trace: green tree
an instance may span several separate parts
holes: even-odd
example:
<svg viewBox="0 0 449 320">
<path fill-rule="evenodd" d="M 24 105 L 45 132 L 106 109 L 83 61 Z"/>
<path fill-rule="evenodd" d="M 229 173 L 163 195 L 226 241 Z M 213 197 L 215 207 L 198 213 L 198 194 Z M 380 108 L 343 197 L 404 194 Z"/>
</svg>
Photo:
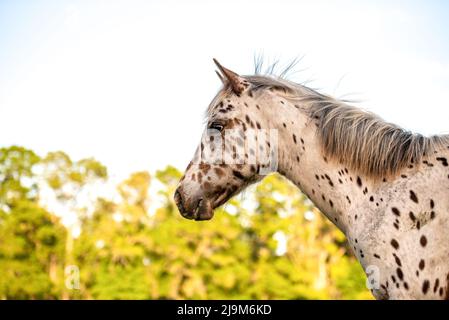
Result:
<svg viewBox="0 0 449 320">
<path fill-rule="evenodd" d="M 0 148 L 0 207 L 3 206 L 3 209 L 7 209 L 13 206 L 15 202 L 24 199 L 34 200 L 36 197 L 36 192 L 37 186 L 35 182 L 32 178 L 34 177 L 33 170 L 36 164 L 40 162 L 40 157 L 31 150 L 16 146 L 5 148 Z"/>
<path fill-rule="evenodd" d="M 107 171 L 106 167 L 94 159 L 83 159 L 78 161 L 74 161 L 64 152 L 49 152 L 44 159 L 40 162 L 41 178 L 41 188 L 49 187 L 53 194 L 53 197 L 47 195 L 46 200 L 46 205 L 51 207 L 57 204 L 57 208 L 54 213 L 59 216 L 68 215 L 74 217 L 71 224 L 66 225 L 68 230 L 65 245 L 65 250 L 64 269 L 74 264 L 73 251 L 74 241 L 73 236 L 80 223 L 80 219 L 84 218 L 90 213 L 89 209 L 95 204 L 96 200 L 95 194 L 93 199 L 88 195 L 95 192 L 95 188 L 99 182 L 104 182 L 107 178 Z M 62 298 L 66 299 L 70 297 L 68 290 L 64 290 Z M 61 207 L 64 212 L 57 212 Z"/>
<path fill-rule="evenodd" d="M 65 230 L 56 217 L 32 202 L 19 200 L 9 213 L 1 212 L 0 217 L 0 298 L 23 299 L 44 299 L 59 298 L 62 287 L 63 272 L 61 260 L 64 256 Z"/>
<path fill-rule="evenodd" d="M 146 299 L 150 297 L 149 293 L 150 289 L 146 266 L 147 258 L 145 254 L 146 250 L 152 240 L 146 232 L 150 222 L 147 214 L 148 202 L 148 190 L 150 183 L 150 175 L 146 172 L 137 172 L 121 183 L 117 187 L 121 200 L 117 203 L 103 199 L 99 200 L 92 217 L 83 219 L 82 232 L 75 244 L 75 252 L 76 262 L 80 267 L 83 286 L 81 294 L 98 299 Z"/>
</svg>

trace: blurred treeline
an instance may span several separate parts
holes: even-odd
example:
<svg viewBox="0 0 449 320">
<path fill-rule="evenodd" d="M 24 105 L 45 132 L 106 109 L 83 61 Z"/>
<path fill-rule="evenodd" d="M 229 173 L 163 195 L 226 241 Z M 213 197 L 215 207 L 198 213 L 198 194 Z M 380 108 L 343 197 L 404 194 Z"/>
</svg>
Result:
<svg viewBox="0 0 449 320">
<path fill-rule="evenodd" d="M 326 220 L 294 186 L 278 175 L 269 176 L 242 197 L 233 199 L 225 206 L 217 211 L 212 222 L 194 222 L 182 218 L 173 203 L 171 196 L 182 173 L 170 166 L 152 175 L 146 172 L 136 172 L 115 186 L 115 196 L 102 196 L 98 190 L 111 183 L 106 167 L 94 159 L 73 160 L 64 152 L 54 152 L 41 157 L 31 150 L 20 147 L 0 148 L 0 299 L 363 299 L 372 297 L 365 286 L 363 271 L 349 251 L 342 233 Z M 66 286 L 68 266 L 76 266 L 80 272 L 79 289 Z M 63 217 L 72 216 L 71 222 L 63 224 Z M 157 188 L 157 195 L 149 191 L 151 186 Z"/>
</svg>

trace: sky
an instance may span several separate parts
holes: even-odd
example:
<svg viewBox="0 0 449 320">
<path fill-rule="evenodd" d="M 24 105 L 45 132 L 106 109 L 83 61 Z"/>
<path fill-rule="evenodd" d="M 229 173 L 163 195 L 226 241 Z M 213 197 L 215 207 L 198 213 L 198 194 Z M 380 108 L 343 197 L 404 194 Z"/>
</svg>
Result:
<svg viewBox="0 0 449 320">
<path fill-rule="evenodd" d="M 309 86 L 339 98 L 360 100 L 359 106 L 407 129 L 427 135 L 449 133 L 449 3 L 445 1 L 291 1 L 268 0 L 176 1 L 95 0 L 87 1 L 11 1 L 0 0 L 0 147 L 19 145 L 32 149 L 42 155 L 49 151 L 63 150 L 76 159 L 94 157 L 107 165 L 111 174 L 121 176 L 137 170 L 153 171 L 171 164 L 183 170 L 191 158 L 204 128 L 204 112 L 221 85 L 211 58 L 216 58 L 225 66 L 241 74 L 252 74 L 254 55 L 263 55 L 269 62 L 279 59 L 282 65 L 297 57 L 303 57 L 291 79 L 298 82 L 309 81 Z"/>
</svg>

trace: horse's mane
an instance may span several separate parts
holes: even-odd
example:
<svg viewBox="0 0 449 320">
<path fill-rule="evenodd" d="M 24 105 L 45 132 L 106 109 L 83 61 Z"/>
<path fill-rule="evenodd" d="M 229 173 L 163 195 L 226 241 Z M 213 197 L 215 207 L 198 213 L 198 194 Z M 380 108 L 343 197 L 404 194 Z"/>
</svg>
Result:
<svg viewBox="0 0 449 320">
<path fill-rule="evenodd" d="M 429 137 L 407 131 L 394 124 L 388 123 L 371 113 L 350 105 L 345 102 L 320 93 L 305 86 L 284 79 L 266 75 L 245 76 L 255 89 L 270 89 L 279 90 L 279 94 L 283 95 L 295 103 L 301 105 L 303 110 L 313 119 L 317 120 L 319 139 L 326 157 L 337 161 L 360 173 L 375 179 L 379 179 L 396 175 L 405 168 L 413 164 L 420 164 L 424 157 L 432 153 L 437 149 L 449 147 L 449 135 L 437 135 Z"/>
</svg>

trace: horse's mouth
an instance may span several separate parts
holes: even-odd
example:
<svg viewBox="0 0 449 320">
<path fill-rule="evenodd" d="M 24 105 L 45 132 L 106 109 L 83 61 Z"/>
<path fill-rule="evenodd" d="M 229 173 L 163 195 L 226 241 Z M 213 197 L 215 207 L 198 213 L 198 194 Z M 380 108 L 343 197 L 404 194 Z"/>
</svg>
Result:
<svg viewBox="0 0 449 320">
<path fill-rule="evenodd" d="M 190 219 L 193 219 L 197 221 L 203 221 L 212 219 L 214 215 L 214 210 L 223 204 L 228 200 L 228 192 L 225 191 L 213 197 L 213 199 L 200 199 L 196 209 Z M 190 217 L 185 217 L 188 218 Z"/>
<path fill-rule="evenodd" d="M 180 202 L 175 194 L 176 203 L 178 207 L 179 211 L 183 217 L 190 220 L 200 221 L 209 220 L 213 218 L 214 213 L 211 201 L 207 199 L 199 199 L 196 205 L 194 210 L 187 210 L 181 200 Z"/>
<path fill-rule="evenodd" d="M 213 199 L 200 199 L 196 209 L 190 217 L 184 216 L 189 219 L 192 219 L 196 221 L 202 221 L 211 220 L 214 215 L 214 210 L 224 204 L 229 199 L 228 192 L 223 192 L 213 197 Z"/>
<path fill-rule="evenodd" d="M 201 221 L 208 220 L 212 219 L 212 218 L 214 214 L 214 210 L 212 207 L 211 202 L 206 199 L 200 199 L 198 205 L 190 219 L 193 219 L 197 221 Z"/>
<path fill-rule="evenodd" d="M 229 198 L 229 193 L 226 189 L 224 192 L 218 194 L 215 198 L 213 202 L 213 209 L 215 209 L 219 207 L 225 203 L 226 203 Z"/>
<path fill-rule="evenodd" d="M 216 194 L 211 197 L 200 198 L 196 204 L 194 210 L 189 210 L 185 207 L 181 196 L 179 192 L 175 192 L 175 201 L 182 216 L 187 219 L 198 221 L 203 221 L 212 219 L 214 215 L 214 210 L 222 205 L 227 202 L 231 195 L 228 190 L 224 190 L 224 191 Z"/>
</svg>

